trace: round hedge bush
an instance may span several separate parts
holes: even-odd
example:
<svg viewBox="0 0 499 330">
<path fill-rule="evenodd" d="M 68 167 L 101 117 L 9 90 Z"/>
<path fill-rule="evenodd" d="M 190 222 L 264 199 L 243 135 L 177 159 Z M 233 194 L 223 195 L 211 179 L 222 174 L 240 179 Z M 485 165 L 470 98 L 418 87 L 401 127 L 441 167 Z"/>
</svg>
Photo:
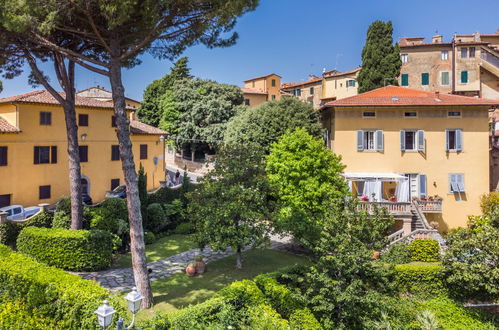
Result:
<svg viewBox="0 0 499 330">
<path fill-rule="evenodd" d="M 113 248 L 113 237 L 110 233 L 103 231 L 71 230 L 56 228 L 43 228 L 29 227 L 22 230 L 17 240 L 17 247 L 19 251 L 32 257 L 38 261 L 60 268 L 73 271 L 91 271 L 104 269 L 110 267 Z"/>
</svg>

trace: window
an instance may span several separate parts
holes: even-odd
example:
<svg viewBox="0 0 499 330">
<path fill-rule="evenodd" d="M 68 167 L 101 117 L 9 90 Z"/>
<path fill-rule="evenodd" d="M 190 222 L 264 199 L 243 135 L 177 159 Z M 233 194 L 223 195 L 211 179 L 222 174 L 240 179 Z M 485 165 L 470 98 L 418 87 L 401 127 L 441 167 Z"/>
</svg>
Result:
<svg viewBox="0 0 499 330">
<path fill-rule="evenodd" d="M 2 194 L 4 195 L 0 195 L 0 208 L 8 206 L 10 206 L 11 202 L 11 195 L 9 194 Z"/>
<path fill-rule="evenodd" d="M 475 57 L 475 47 L 470 47 L 469 50 L 469 56 L 470 58 Z"/>
<path fill-rule="evenodd" d="M 446 131 L 446 151 L 453 151 L 458 152 L 462 151 L 463 147 L 462 129 L 449 129 L 447 130 Z"/>
<path fill-rule="evenodd" d="M 51 120 L 51 112 L 40 112 L 40 125 L 51 125 L 52 121 Z"/>
<path fill-rule="evenodd" d="M 275 87 L 276 85 L 276 80 L 274 79 L 272 79 L 271 83 L 272 87 Z"/>
<path fill-rule="evenodd" d="M 427 197 L 427 176 L 424 174 L 420 174 L 418 175 L 419 179 L 419 192 L 420 198 L 425 197 Z"/>
<path fill-rule="evenodd" d="M 402 151 L 424 151 L 425 143 L 425 138 L 423 130 L 400 130 L 401 148 Z"/>
<path fill-rule="evenodd" d="M 355 80 L 348 80 L 346 81 L 346 85 L 347 89 L 349 87 L 355 87 Z"/>
<path fill-rule="evenodd" d="M 448 51 L 441 51 L 441 60 L 448 60 Z"/>
<path fill-rule="evenodd" d="M 449 174 L 449 192 L 452 193 L 463 193 L 465 192 L 464 181 L 464 174 Z"/>
<path fill-rule="evenodd" d="M 111 148 L 111 159 L 112 161 L 116 161 L 120 160 L 119 146 L 117 145 L 112 145 Z"/>
<path fill-rule="evenodd" d="M 448 111 L 448 117 L 461 117 L 461 112 L 459 111 Z"/>
<path fill-rule="evenodd" d="M 468 83 L 468 71 L 461 71 L 461 83 Z"/>
<path fill-rule="evenodd" d="M 141 144 L 140 147 L 140 159 L 147 159 L 148 157 L 148 148 L 147 144 Z"/>
<path fill-rule="evenodd" d="M 461 58 L 467 58 L 468 56 L 468 49 L 466 47 L 462 47 L 461 50 Z"/>
<path fill-rule="evenodd" d="M 250 99 L 245 99 L 244 102 L 246 106 L 250 106 Z"/>
<path fill-rule="evenodd" d="M 421 85 L 425 86 L 429 85 L 429 73 L 422 73 L 421 76 Z"/>
<path fill-rule="evenodd" d="M 116 120 L 116 116 L 113 115 L 111 119 L 111 126 L 113 127 L 117 127 Z"/>
<path fill-rule="evenodd" d="M 88 118 L 89 118 L 88 114 L 79 114 L 78 117 L 78 125 L 82 127 L 84 126 L 88 126 Z"/>
<path fill-rule="evenodd" d="M 252 82 L 252 86 L 254 89 L 255 85 L 255 82 L 253 80 Z"/>
<path fill-rule="evenodd" d="M 51 197 L 51 186 L 49 185 L 45 185 L 43 186 L 39 186 L 39 199 L 50 199 Z"/>
<path fill-rule="evenodd" d="M 0 166 L 6 166 L 8 163 L 8 147 L 4 146 L 0 146 Z"/>
<path fill-rule="evenodd" d="M 111 179 L 111 181 L 110 190 L 114 190 L 116 188 L 120 185 L 120 180 L 119 178 L 117 179 Z"/>
<path fill-rule="evenodd" d="M 404 112 L 404 117 L 407 118 L 416 118 L 417 116 L 417 112 L 415 111 L 407 111 L 409 112 Z"/>
<path fill-rule="evenodd" d="M 408 74 L 402 74 L 401 77 L 401 85 L 403 86 L 407 86 L 409 85 L 408 81 L 409 77 Z"/>
<path fill-rule="evenodd" d="M 363 117 L 366 118 L 375 118 L 376 114 L 374 111 L 365 111 L 367 112 L 363 112 Z"/>
<path fill-rule="evenodd" d="M 402 63 L 407 63 L 408 61 L 408 54 L 401 54 L 401 59 Z"/>
<path fill-rule="evenodd" d="M 295 96 L 300 97 L 301 95 L 301 89 L 295 89 L 294 92 Z"/>
<path fill-rule="evenodd" d="M 449 72 L 441 72 L 441 84 L 442 86 L 446 86 L 449 85 Z"/>
<path fill-rule="evenodd" d="M 272 97 L 272 100 L 276 100 L 276 95 L 272 95 L 271 99 Z"/>
<path fill-rule="evenodd" d="M 35 146 L 34 149 L 34 164 L 47 164 L 51 163 L 53 164 L 57 163 L 57 146 Z"/>
<path fill-rule="evenodd" d="M 84 146 L 80 145 L 79 148 L 79 152 L 80 162 L 88 162 L 88 146 Z"/>
<path fill-rule="evenodd" d="M 384 148 L 384 136 L 382 130 L 358 130 L 357 133 L 357 151 L 382 151 Z"/>
<path fill-rule="evenodd" d="M 310 87 L 309 93 L 311 94 L 309 95 L 314 95 L 314 87 Z"/>
</svg>

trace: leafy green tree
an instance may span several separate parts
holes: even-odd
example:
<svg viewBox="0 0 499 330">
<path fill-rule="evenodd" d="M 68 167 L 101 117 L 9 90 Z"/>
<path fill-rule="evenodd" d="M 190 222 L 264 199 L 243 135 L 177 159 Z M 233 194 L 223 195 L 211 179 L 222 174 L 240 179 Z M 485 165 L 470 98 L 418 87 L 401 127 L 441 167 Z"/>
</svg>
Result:
<svg viewBox="0 0 499 330">
<path fill-rule="evenodd" d="M 362 66 L 357 79 L 359 85 L 358 92 L 363 93 L 389 84 L 398 85 L 398 78 L 401 66 L 400 51 L 398 44 L 393 45 L 393 29 L 391 21 L 385 22 L 377 20 L 371 24 L 368 30 L 366 42 L 362 52 Z"/>
<path fill-rule="evenodd" d="M 168 90 L 160 97 L 159 102 L 159 107 L 161 110 L 161 119 L 158 127 L 174 136 L 178 133 L 178 119 L 180 114 L 177 103 L 175 101 L 174 97 L 174 93 L 170 90 Z"/>
<path fill-rule="evenodd" d="M 160 79 L 154 81 L 146 87 L 141 104 L 137 112 L 139 118 L 142 122 L 164 129 L 164 127 L 170 127 L 171 123 L 174 123 L 176 117 L 164 116 L 165 108 L 170 109 L 171 104 L 164 104 L 165 95 L 168 91 L 170 98 L 174 83 L 179 80 L 192 78 L 188 64 L 188 57 L 182 57 L 175 62 L 170 72 Z M 168 132 L 172 133 L 171 129 Z"/>
<path fill-rule="evenodd" d="M 222 147 L 217 156 L 215 168 L 204 177 L 198 189 L 189 194 L 190 202 L 188 212 L 195 225 L 196 233 L 199 242 L 210 245 L 214 250 L 224 250 L 230 246 L 237 252 L 236 268 L 242 268 L 242 259 L 241 255 L 243 248 L 249 245 L 257 246 L 268 240 L 270 232 L 269 223 L 270 206 L 267 198 L 268 194 L 268 184 L 265 174 L 265 166 L 263 152 L 258 147 L 249 145 L 244 148 L 229 146 Z"/>
<path fill-rule="evenodd" d="M 178 81 L 174 89 L 173 95 L 179 112 L 176 137 L 184 147 L 189 148 L 193 155 L 196 150 L 207 152 L 214 151 L 216 147 L 223 138 L 228 122 L 231 118 L 237 114 L 243 102 L 243 95 L 240 89 L 236 86 L 225 84 L 221 84 L 214 81 L 197 79 Z"/>
<path fill-rule="evenodd" d="M 270 149 L 270 153 L 267 158 L 266 168 L 270 184 L 275 189 L 280 207 L 279 213 L 276 217 L 276 224 L 279 229 L 291 233 L 303 244 L 308 247 L 314 246 L 323 226 L 322 220 L 331 204 L 342 205 L 345 199 L 349 194 L 349 188 L 341 173 L 345 167 L 341 162 L 341 158 L 325 148 L 322 140 L 312 136 L 303 128 L 299 128 L 294 131 L 284 134 Z"/>
<path fill-rule="evenodd" d="M 247 108 L 239 114 L 230 120 L 224 136 L 224 142 L 228 144 L 236 144 L 243 146 L 248 143 L 256 143 L 260 145 L 268 152 L 271 144 L 279 139 L 286 131 L 295 129 L 299 127 L 304 127 L 308 133 L 315 137 L 320 137 L 322 130 L 318 113 L 311 105 L 294 98 L 284 98 L 278 101 L 268 102 L 255 108 Z"/>
</svg>

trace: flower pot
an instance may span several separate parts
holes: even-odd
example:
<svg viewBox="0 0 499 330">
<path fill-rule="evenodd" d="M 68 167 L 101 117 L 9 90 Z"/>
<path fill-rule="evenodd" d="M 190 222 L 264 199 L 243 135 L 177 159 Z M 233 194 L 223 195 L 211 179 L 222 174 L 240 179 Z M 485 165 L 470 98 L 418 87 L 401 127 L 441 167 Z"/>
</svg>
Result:
<svg viewBox="0 0 499 330">
<path fill-rule="evenodd" d="M 196 268 L 194 264 L 189 264 L 186 268 L 186 274 L 191 277 L 195 275 L 196 273 Z"/>
<path fill-rule="evenodd" d="M 195 262 L 195 267 L 197 274 L 203 274 L 206 270 L 206 265 L 204 261 L 200 260 Z"/>
</svg>

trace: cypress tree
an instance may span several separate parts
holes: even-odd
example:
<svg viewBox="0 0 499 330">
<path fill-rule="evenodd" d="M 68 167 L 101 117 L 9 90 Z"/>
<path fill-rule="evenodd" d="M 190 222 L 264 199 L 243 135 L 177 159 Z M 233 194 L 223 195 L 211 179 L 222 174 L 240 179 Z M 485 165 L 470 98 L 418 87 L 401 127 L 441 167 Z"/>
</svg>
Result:
<svg viewBox="0 0 499 330">
<path fill-rule="evenodd" d="M 398 85 L 398 78 L 401 66 L 400 51 L 398 44 L 393 44 L 393 36 L 392 38 L 393 29 L 391 21 L 385 22 L 379 20 L 372 23 L 368 29 L 366 42 L 362 52 L 362 67 L 357 78 L 359 86 L 358 92 L 361 93 L 391 84 Z"/>
</svg>

